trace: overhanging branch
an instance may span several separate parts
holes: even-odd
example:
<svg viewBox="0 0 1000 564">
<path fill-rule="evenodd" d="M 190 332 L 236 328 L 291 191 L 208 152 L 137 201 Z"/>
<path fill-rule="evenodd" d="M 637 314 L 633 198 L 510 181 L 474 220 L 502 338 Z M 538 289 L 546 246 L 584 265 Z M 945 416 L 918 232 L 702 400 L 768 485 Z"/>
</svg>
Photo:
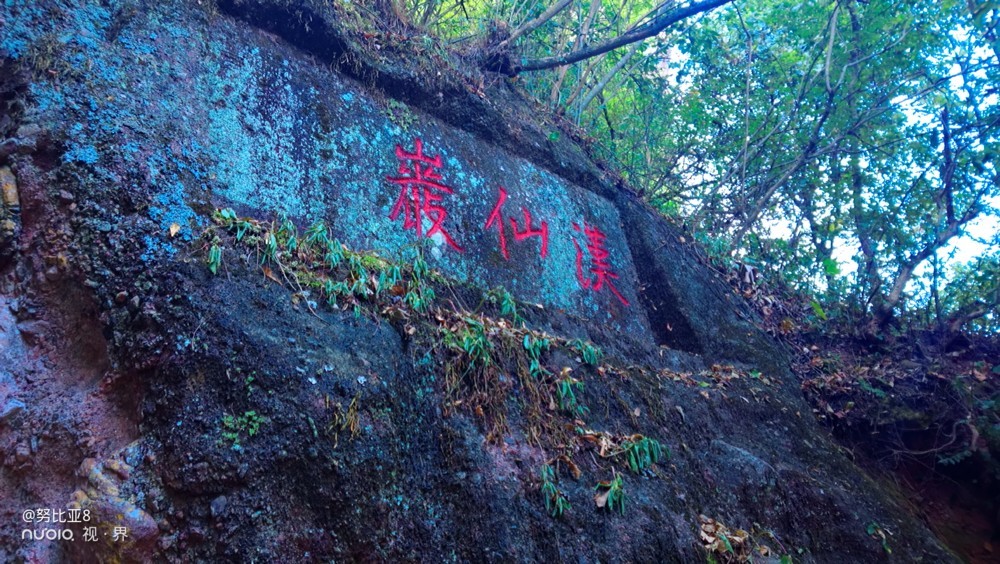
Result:
<svg viewBox="0 0 1000 564">
<path fill-rule="evenodd" d="M 596 56 L 629 44 L 644 40 L 657 34 L 673 24 L 701 13 L 709 11 L 732 2 L 734 0 L 707 0 L 700 2 L 696 2 L 686 7 L 668 11 L 668 1 L 662 3 L 646 17 L 652 16 L 651 20 L 644 24 L 635 27 L 623 34 L 610 40 L 561 55 L 526 61 L 514 67 L 514 74 L 557 67 L 570 64 Z"/>
</svg>

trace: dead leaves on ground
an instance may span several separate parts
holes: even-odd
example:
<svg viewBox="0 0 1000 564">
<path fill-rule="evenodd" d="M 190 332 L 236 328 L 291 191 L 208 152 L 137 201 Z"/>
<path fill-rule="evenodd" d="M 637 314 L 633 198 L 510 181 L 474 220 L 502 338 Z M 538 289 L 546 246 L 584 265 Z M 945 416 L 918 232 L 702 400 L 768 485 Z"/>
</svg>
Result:
<svg viewBox="0 0 1000 564">
<path fill-rule="evenodd" d="M 585 443 L 594 446 L 598 454 L 602 458 L 611 458 L 625 451 L 621 446 L 622 441 L 628 439 L 619 440 L 609 433 L 599 431 L 585 430 L 580 430 L 578 439 Z"/>
<path fill-rule="evenodd" d="M 750 557 L 750 549 L 749 545 L 750 535 L 745 530 L 739 529 L 732 531 L 723 524 L 704 515 L 700 515 L 700 535 L 704 548 L 710 553 L 720 558 L 720 562 L 747 562 Z"/>
<path fill-rule="evenodd" d="M 721 392 L 723 398 L 727 398 L 725 390 L 732 387 L 737 380 L 753 380 L 765 386 L 774 386 L 774 380 L 755 370 L 751 371 L 740 370 L 731 365 L 721 364 L 714 364 L 708 369 L 697 373 L 689 372 L 677 372 L 666 369 L 658 371 L 655 375 L 662 380 L 668 380 L 689 386 L 700 388 L 699 393 L 705 400 L 710 400 L 713 395 L 708 392 L 713 391 Z M 764 389 L 751 387 L 750 392 L 759 403 L 762 399 L 756 395 Z M 768 400 L 765 395 L 763 400 Z"/>
<path fill-rule="evenodd" d="M 771 558 L 777 556 L 768 546 L 756 543 L 748 532 L 742 529 L 731 530 L 722 523 L 704 515 L 700 515 L 700 538 L 705 549 L 719 563 L 735 563 L 752 562 L 755 556 Z M 786 561 L 782 558 L 782 562 Z"/>
</svg>

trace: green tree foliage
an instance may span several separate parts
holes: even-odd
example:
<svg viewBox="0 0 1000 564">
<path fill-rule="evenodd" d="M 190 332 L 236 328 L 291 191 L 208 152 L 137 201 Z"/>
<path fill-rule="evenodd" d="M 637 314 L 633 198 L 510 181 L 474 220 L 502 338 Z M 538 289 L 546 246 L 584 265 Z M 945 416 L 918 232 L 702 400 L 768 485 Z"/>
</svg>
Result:
<svg viewBox="0 0 1000 564">
<path fill-rule="evenodd" d="M 880 0 L 747 0 L 738 2 L 622 0 L 396 0 L 403 17 L 468 52 L 480 51 L 484 67 L 513 72 L 544 68 L 538 61 L 566 61 L 591 53 L 574 64 L 522 74 L 521 84 L 542 103 L 584 128 L 603 157 L 616 163 L 638 191 L 669 215 L 680 216 L 713 251 L 771 272 L 817 299 L 829 317 L 880 331 L 902 318 L 956 329 L 963 326 L 997 331 L 997 234 L 1000 177 L 996 168 L 1000 114 L 997 87 L 1000 82 L 1000 7 L 984 0 L 919 0 L 903 3 Z M 669 27 L 610 51 L 597 50 L 671 18 Z M 954 243 L 960 239 L 980 252 L 971 263 L 955 266 Z"/>
<path fill-rule="evenodd" d="M 822 294 L 830 308 L 858 322 L 871 321 L 883 326 L 895 315 L 916 311 L 938 288 L 907 298 L 916 277 L 927 276 L 926 262 L 942 253 L 969 223 L 987 213 L 995 218 L 998 178 L 995 166 L 998 118 L 996 94 L 998 60 L 987 22 L 969 12 L 967 3 L 923 1 L 904 4 L 875 1 L 815 2 L 762 1 L 723 13 L 677 38 L 677 49 L 684 55 L 657 87 L 673 94 L 678 111 L 663 121 L 666 151 L 675 156 L 658 176 L 668 178 L 668 196 L 690 212 L 689 221 L 699 232 L 728 241 L 742 257 L 765 259 L 803 289 Z M 833 256 L 838 248 L 855 263 L 841 270 Z"/>
</svg>

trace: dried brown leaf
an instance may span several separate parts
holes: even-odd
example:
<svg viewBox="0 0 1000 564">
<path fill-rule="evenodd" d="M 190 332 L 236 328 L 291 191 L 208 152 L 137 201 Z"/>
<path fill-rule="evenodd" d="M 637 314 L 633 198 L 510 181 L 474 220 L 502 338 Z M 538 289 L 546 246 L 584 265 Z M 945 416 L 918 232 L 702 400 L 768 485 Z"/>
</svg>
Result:
<svg viewBox="0 0 1000 564">
<path fill-rule="evenodd" d="M 275 276 L 272 270 L 269 266 L 263 266 L 262 271 L 265 277 L 281 285 L 281 280 Z"/>
<path fill-rule="evenodd" d="M 604 508 L 607 504 L 608 498 L 612 490 L 608 489 L 604 491 L 597 493 L 594 498 L 596 504 L 598 508 Z"/>
<path fill-rule="evenodd" d="M 565 464 L 574 478 L 578 480 L 581 477 L 582 473 L 580 469 L 568 456 L 564 455 L 560 455 L 558 458 L 559 461 Z"/>
</svg>

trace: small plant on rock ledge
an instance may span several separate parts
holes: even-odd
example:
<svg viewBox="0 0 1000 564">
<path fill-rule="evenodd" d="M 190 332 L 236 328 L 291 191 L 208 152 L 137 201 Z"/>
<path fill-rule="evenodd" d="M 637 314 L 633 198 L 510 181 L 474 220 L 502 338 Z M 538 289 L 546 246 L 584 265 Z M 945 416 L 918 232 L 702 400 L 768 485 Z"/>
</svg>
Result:
<svg viewBox="0 0 1000 564">
<path fill-rule="evenodd" d="M 514 322 L 515 326 L 519 326 L 523 327 L 526 321 L 518 314 L 516 302 L 513 297 L 505 288 L 499 287 L 491 290 L 486 294 L 486 298 L 490 303 L 498 306 L 500 311 L 501 316 L 509 317 Z"/>
<path fill-rule="evenodd" d="M 222 252 L 221 247 L 217 244 L 213 244 L 209 251 L 207 262 L 210 272 L 214 275 L 216 275 L 221 264 L 222 258 Z"/>
<path fill-rule="evenodd" d="M 874 522 L 869 523 L 866 529 L 867 534 L 873 538 L 873 539 L 880 540 L 883 549 L 887 554 L 891 554 L 892 551 L 888 543 L 887 533 L 891 535 L 879 523 L 872 521 Z"/>
<path fill-rule="evenodd" d="M 326 224 L 321 220 L 311 225 L 307 230 L 305 234 L 306 235 L 305 242 L 310 245 L 314 245 L 318 248 L 323 248 L 327 247 L 330 241 Z"/>
<path fill-rule="evenodd" d="M 263 417 L 251 410 L 238 417 L 233 415 L 225 414 L 222 419 L 222 438 L 231 443 L 233 450 L 241 450 L 241 439 L 243 435 L 250 437 L 254 436 L 259 432 L 261 424 L 265 421 Z"/>
<path fill-rule="evenodd" d="M 570 347 L 580 354 L 584 363 L 596 367 L 603 355 L 601 349 L 589 342 L 579 339 L 575 339 L 569 343 Z"/>
<path fill-rule="evenodd" d="M 404 296 L 404 302 L 416 311 L 421 312 L 425 312 L 436 297 L 433 287 L 429 284 L 430 270 L 421 253 L 418 253 L 415 257 L 412 266 L 412 282 L 408 287 L 406 294 Z"/>
<path fill-rule="evenodd" d="M 659 461 L 662 457 L 669 456 L 669 451 L 658 441 L 640 434 L 621 436 L 599 431 L 577 428 L 578 438 L 596 447 L 598 456 L 605 459 L 623 459 L 630 469 L 635 473 L 639 473 Z"/>
<path fill-rule="evenodd" d="M 481 321 L 469 317 L 465 317 L 462 324 L 457 326 L 455 331 L 446 334 L 446 343 L 450 348 L 462 351 L 467 357 L 469 370 L 478 366 L 481 370 L 493 364 L 492 356 L 493 346 L 486 334 L 486 329 Z"/>
<path fill-rule="evenodd" d="M 529 360 L 529 371 L 532 376 L 538 379 L 542 378 L 548 374 L 548 370 L 541 365 L 541 353 L 549 350 L 551 343 L 549 339 L 536 337 L 529 333 L 524 335 L 523 346 L 527 353 Z"/>
<path fill-rule="evenodd" d="M 255 251 L 263 274 L 271 280 L 296 291 L 294 302 L 304 301 L 312 312 L 321 299 L 310 299 L 316 293 L 334 309 L 353 309 L 356 317 L 361 315 L 361 303 L 391 305 L 401 302 L 417 312 L 426 312 L 436 298 L 432 284 L 445 281 L 431 270 L 419 254 L 409 269 L 403 263 L 394 263 L 371 252 L 353 251 L 334 239 L 325 221 L 316 221 L 300 235 L 294 223 L 286 217 L 266 222 L 250 218 L 240 218 L 232 209 L 215 210 L 212 221 L 223 231 L 211 226 L 206 232 L 206 248 L 210 247 L 207 262 L 211 271 L 216 274 L 220 268 L 224 241 L 234 242 L 223 238 L 225 233 L 235 234 L 235 242 Z"/>
<path fill-rule="evenodd" d="M 541 471 L 542 485 L 541 491 L 547 511 L 554 517 L 559 517 L 567 510 L 571 508 L 571 504 L 565 496 L 554 484 L 555 478 L 555 472 L 552 466 L 544 464 Z"/>
<path fill-rule="evenodd" d="M 583 388 L 583 382 L 570 376 L 571 369 L 567 367 L 562 370 L 560 379 L 556 382 L 556 388 L 559 398 L 559 407 L 564 410 L 573 414 L 573 415 L 582 417 L 589 411 L 588 408 L 579 403 L 576 396 L 576 392 L 582 392 Z"/>
<path fill-rule="evenodd" d="M 664 453 L 664 447 L 655 439 L 639 435 L 634 435 L 621 444 L 625 452 L 629 467 L 634 473 L 638 473 L 658 462 Z"/>
<path fill-rule="evenodd" d="M 601 481 L 594 488 L 598 492 L 595 496 L 595 502 L 598 508 L 606 508 L 612 512 L 616 510 L 623 515 L 625 510 L 625 498 L 623 478 L 620 474 L 615 473 L 614 478 L 610 481 Z"/>
</svg>

